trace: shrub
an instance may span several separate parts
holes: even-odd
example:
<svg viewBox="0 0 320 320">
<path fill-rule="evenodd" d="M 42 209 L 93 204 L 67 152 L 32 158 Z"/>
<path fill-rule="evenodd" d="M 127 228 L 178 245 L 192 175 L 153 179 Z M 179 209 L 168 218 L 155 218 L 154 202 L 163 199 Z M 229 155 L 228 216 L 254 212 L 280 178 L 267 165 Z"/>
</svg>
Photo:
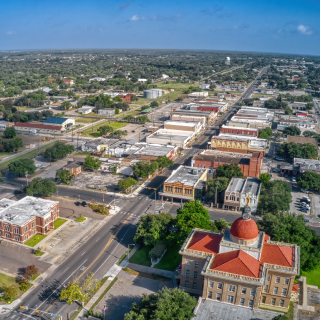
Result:
<svg viewBox="0 0 320 320">
<path fill-rule="evenodd" d="M 167 246 L 165 242 L 158 242 L 153 249 L 150 250 L 149 255 L 150 258 L 155 259 L 160 258 L 166 249 L 166 245 Z"/>
</svg>

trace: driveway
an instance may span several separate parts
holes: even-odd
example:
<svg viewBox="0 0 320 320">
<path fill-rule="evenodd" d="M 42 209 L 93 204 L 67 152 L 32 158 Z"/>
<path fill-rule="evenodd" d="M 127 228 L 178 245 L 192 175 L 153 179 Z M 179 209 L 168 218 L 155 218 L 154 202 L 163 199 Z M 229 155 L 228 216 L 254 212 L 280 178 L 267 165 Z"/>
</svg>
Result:
<svg viewBox="0 0 320 320">
<path fill-rule="evenodd" d="M 12 243 L 8 241 L 2 241 L 0 245 L 0 272 L 3 271 L 3 272 L 12 274 L 16 276 L 23 274 L 23 269 L 29 265 L 36 265 L 39 269 L 40 273 L 45 272 L 50 266 L 50 264 L 39 260 L 40 257 L 36 257 L 33 253 L 33 249 L 31 248 L 25 247 L 21 245 Z"/>
<path fill-rule="evenodd" d="M 140 300 L 143 294 L 148 295 L 159 291 L 164 287 L 172 288 L 173 286 L 172 281 L 159 281 L 132 275 L 131 275 L 124 271 L 121 271 L 118 276 L 118 279 L 113 286 L 109 291 L 98 304 L 95 308 L 94 311 L 99 313 L 103 313 L 103 307 L 106 306 L 105 316 L 104 320 L 123 320 L 125 313 L 129 312 L 131 307 L 134 302 L 138 303 Z"/>
</svg>

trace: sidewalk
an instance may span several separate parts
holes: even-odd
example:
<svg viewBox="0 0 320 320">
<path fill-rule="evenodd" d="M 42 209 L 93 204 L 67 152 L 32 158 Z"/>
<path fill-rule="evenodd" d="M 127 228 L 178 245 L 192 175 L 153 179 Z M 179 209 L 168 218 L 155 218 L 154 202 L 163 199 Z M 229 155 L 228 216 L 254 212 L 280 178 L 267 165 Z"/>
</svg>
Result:
<svg viewBox="0 0 320 320">
<path fill-rule="evenodd" d="M 165 270 L 149 267 L 136 264 L 132 263 L 129 262 L 128 266 L 127 267 L 131 269 L 139 272 L 143 272 L 147 273 L 152 274 L 163 276 L 169 278 L 173 278 L 174 276 L 174 272 L 172 271 Z"/>
</svg>

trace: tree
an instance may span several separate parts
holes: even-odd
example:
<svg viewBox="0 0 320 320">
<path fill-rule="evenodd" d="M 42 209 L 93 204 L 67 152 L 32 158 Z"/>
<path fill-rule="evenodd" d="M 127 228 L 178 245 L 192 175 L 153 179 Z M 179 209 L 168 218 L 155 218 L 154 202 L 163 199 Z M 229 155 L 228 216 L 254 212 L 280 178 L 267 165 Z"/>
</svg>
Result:
<svg viewBox="0 0 320 320">
<path fill-rule="evenodd" d="M 57 160 L 65 157 L 69 154 L 73 152 L 74 152 L 75 149 L 73 145 L 69 145 L 58 141 L 51 147 L 47 148 L 45 152 L 41 155 L 45 158 L 51 159 L 49 160 L 53 161 L 57 161 Z"/>
<path fill-rule="evenodd" d="M 67 304 L 71 304 L 75 301 L 81 302 L 80 303 L 84 306 L 85 304 L 94 293 L 101 285 L 101 281 L 99 280 L 100 281 L 93 279 L 94 275 L 91 271 L 91 273 L 87 275 L 86 279 L 85 279 L 82 288 L 77 280 L 71 283 L 69 282 L 67 286 L 67 288 L 62 290 L 60 296 L 59 300 L 65 300 Z"/>
<path fill-rule="evenodd" d="M 115 108 L 115 114 L 119 114 L 119 108 Z"/>
<path fill-rule="evenodd" d="M 8 284 L 3 287 L 3 298 L 6 300 L 15 300 L 17 297 L 17 293 L 18 295 L 19 290 L 18 286 L 15 284 Z"/>
<path fill-rule="evenodd" d="M 28 267 L 27 265 L 24 275 L 25 278 L 30 279 L 30 278 L 38 273 L 39 273 L 39 269 L 34 265 L 29 265 Z"/>
<path fill-rule="evenodd" d="M 284 134 L 286 135 L 295 136 L 299 136 L 301 134 L 301 130 L 298 127 L 294 126 L 288 126 L 290 127 L 286 127 L 283 131 Z"/>
<path fill-rule="evenodd" d="M 226 177 L 229 179 L 233 177 L 243 178 L 244 176 L 242 172 L 241 173 L 241 169 L 237 164 L 233 164 L 227 165 L 229 164 L 224 164 L 217 167 L 217 177 Z"/>
<path fill-rule="evenodd" d="M 115 130 L 111 127 L 113 126 L 108 125 L 107 126 L 103 126 L 99 127 L 97 131 L 100 132 L 101 135 L 104 135 L 112 132 Z"/>
<path fill-rule="evenodd" d="M 116 130 L 112 132 L 111 131 L 110 136 L 117 138 L 121 138 L 122 136 L 126 136 L 127 134 L 127 132 L 120 130 Z"/>
<path fill-rule="evenodd" d="M 298 186 L 306 190 L 314 190 L 319 191 L 320 189 L 320 174 L 317 173 L 312 171 L 305 171 L 297 177 L 297 182 Z"/>
<path fill-rule="evenodd" d="M 208 212 L 199 201 L 188 201 L 183 207 L 177 210 L 177 216 L 173 222 L 178 231 L 173 233 L 168 236 L 168 241 L 171 242 L 181 244 L 183 243 L 193 228 L 197 228 L 209 230 L 211 229 L 210 217 Z"/>
<path fill-rule="evenodd" d="M 61 108 L 62 109 L 67 110 L 71 108 L 72 106 L 70 102 L 71 101 L 64 101 L 63 103 L 62 101 Z"/>
<path fill-rule="evenodd" d="M 281 213 L 277 214 L 267 213 L 258 223 L 259 229 L 260 229 L 270 236 L 273 241 L 278 241 L 300 245 L 300 268 L 305 271 L 310 271 L 318 267 L 320 260 L 320 238 L 315 231 L 305 224 L 304 217 L 303 215 L 296 216 L 293 214 Z"/>
<path fill-rule="evenodd" d="M 155 108 L 153 107 L 158 107 L 159 105 L 160 104 L 156 101 L 152 101 L 150 104 L 150 107 Z"/>
<path fill-rule="evenodd" d="M 165 241 L 166 238 L 169 231 L 169 228 L 172 222 L 172 217 L 170 213 L 164 213 L 159 215 L 149 214 L 142 216 L 135 235 L 134 238 L 134 242 L 138 244 L 142 244 L 148 246 L 155 246 L 159 242 Z"/>
<path fill-rule="evenodd" d="M 264 128 L 266 129 L 259 130 L 258 137 L 259 138 L 263 139 L 267 139 L 269 141 L 272 136 L 272 134 L 273 134 L 271 129 L 269 128 Z"/>
<path fill-rule="evenodd" d="M 220 193 L 224 191 L 227 187 L 229 183 L 229 178 L 225 177 L 217 177 L 219 178 L 212 179 L 208 179 L 207 184 L 207 191 L 206 195 L 209 197 L 213 197 L 215 196 L 216 188 L 215 184 L 218 183 L 219 186 L 218 187 L 217 192 Z"/>
<path fill-rule="evenodd" d="M 54 182 L 49 179 L 45 178 L 46 179 L 38 178 L 34 178 L 30 183 L 25 189 L 27 195 L 32 196 L 36 194 L 40 196 L 51 196 L 52 194 L 57 192 L 57 187 Z"/>
<path fill-rule="evenodd" d="M 260 174 L 260 175 L 259 179 L 262 184 L 265 184 L 269 182 L 271 178 L 271 175 L 268 173 L 264 173 Z"/>
<path fill-rule="evenodd" d="M 58 170 L 56 173 L 56 177 L 54 178 L 58 181 L 60 181 L 65 184 L 68 184 L 70 180 L 72 180 L 75 176 L 72 174 L 71 174 L 69 170 L 65 170 L 61 169 L 63 170 Z"/>
<path fill-rule="evenodd" d="M 145 320 L 166 319 L 189 320 L 194 317 L 193 310 L 196 306 L 197 302 L 196 298 L 191 296 L 184 291 L 177 288 L 170 289 L 165 287 L 158 292 L 153 294 L 147 295 L 143 295 L 139 303 L 134 303 L 131 308 L 130 312 L 126 313 L 123 320 Z"/>
<path fill-rule="evenodd" d="M 118 181 L 118 185 L 121 190 L 125 190 L 132 186 L 132 185 L 136 185 L 139 183 L 136 180 L 130 177 L 129 177 L 125 179 L 121 179 Z"/>
<path fill-rule="evenodd" d="M 135 95 L 132 95 L 130 99 L 132 102 L 139 100 L 137 99 L 139 98 Z"/>
<path fill-rule="evenodd" d="M 273 180 L 275 181 L 270 181 L 262 185 L 261 192 L 260 192 L 258 208 L 258 213 L 262 215 L 268 212 L 275 213 L 289 211 L 290 207 L 290 204 L 292 200 L 291 191 L 291 185 L 284 181 L 278 180 Z"/>
<path fill-rule="evenodd" d="M 7 140 L 3 140 L 3 142 L 2 143 L 6 152 L 11 152 L 15 151 L 19 148 L 23 147 L 23 142 L 22 138 L 18 137 L 15 137 L 15 138 Z"/>
<path fill-rule="evenodd" d="M 16 132 L 15 128 L 11 127 L 6 127 L 5 131 L 4 132 L 4 137 L 8 139 L 11 139 L 15 137 L 16 136 Z"/>
<path fill-rule="evenodd" d="M 92 156 L 88 155 L 85 159 L 85 161 L 83 165 L 85 169 L 91 169 L 98 170 L 100 168 L 101 162 L 99 159 L 95 158 Z"/>
<path fill-rule="evenodd" d="M 19 176 L 23 176 L 27 173 L 26 172 L 31 175 L 34 174 L 37 168 L 36 167 L 34 164 L 34 160 L 30 159 L 20 159 L 14 161 L 9 164 L 9 172 L 13 172 L 14 173 L 19 174 Z"/>
<path fill-rule="evenodd" d="M 174 164 L 174 161 L 169 158 L 166 156 L 159 156 L 156 161 L 157 161 L 158 165 L 159 163 L 159 168 L 165 168 L 170 166 Z"/>
<path fill-rule="evenodd" d="M 292 142 L 288 143 L 284 143 L 280 144 L 277 151 L 277 155 L 286 158 L 295 158 L 312 159 L 316 159 L 318 156 L 318 151 L 315 145 L 311 144 L 312 143 L 303 144 L 299 144 Z"/>
<path fill-rule="evenodd" d="M 285 109 L 285 114 L 288 115 L 292 115 L 293 113 L 293 111 L 289 106 L 285 106 L 284 111 Z"/>
</svg>

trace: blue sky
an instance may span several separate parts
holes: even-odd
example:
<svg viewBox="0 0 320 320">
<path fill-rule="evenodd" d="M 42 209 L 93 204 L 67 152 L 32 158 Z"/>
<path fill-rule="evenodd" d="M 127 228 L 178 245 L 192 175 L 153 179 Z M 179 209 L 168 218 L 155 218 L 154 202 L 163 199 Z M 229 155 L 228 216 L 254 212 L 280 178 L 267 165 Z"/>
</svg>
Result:
<svg viewBox="0 0 320 320">
<path fill-rule="evenodd" d="M 194 1 L 186 0 L 182 1 L 166 0 L 157 1 L 149 0 L 110 1 L 106 0 L 0 0 L 0 50 L 36 49 L 87 48 L 165 48 L 190 49 L 230 50 L 289 53 L 319 55 L 320 43 L 319 28 L 320 0 L 276 0 L 212 1 L 202 0 Z"/>
</svg>

